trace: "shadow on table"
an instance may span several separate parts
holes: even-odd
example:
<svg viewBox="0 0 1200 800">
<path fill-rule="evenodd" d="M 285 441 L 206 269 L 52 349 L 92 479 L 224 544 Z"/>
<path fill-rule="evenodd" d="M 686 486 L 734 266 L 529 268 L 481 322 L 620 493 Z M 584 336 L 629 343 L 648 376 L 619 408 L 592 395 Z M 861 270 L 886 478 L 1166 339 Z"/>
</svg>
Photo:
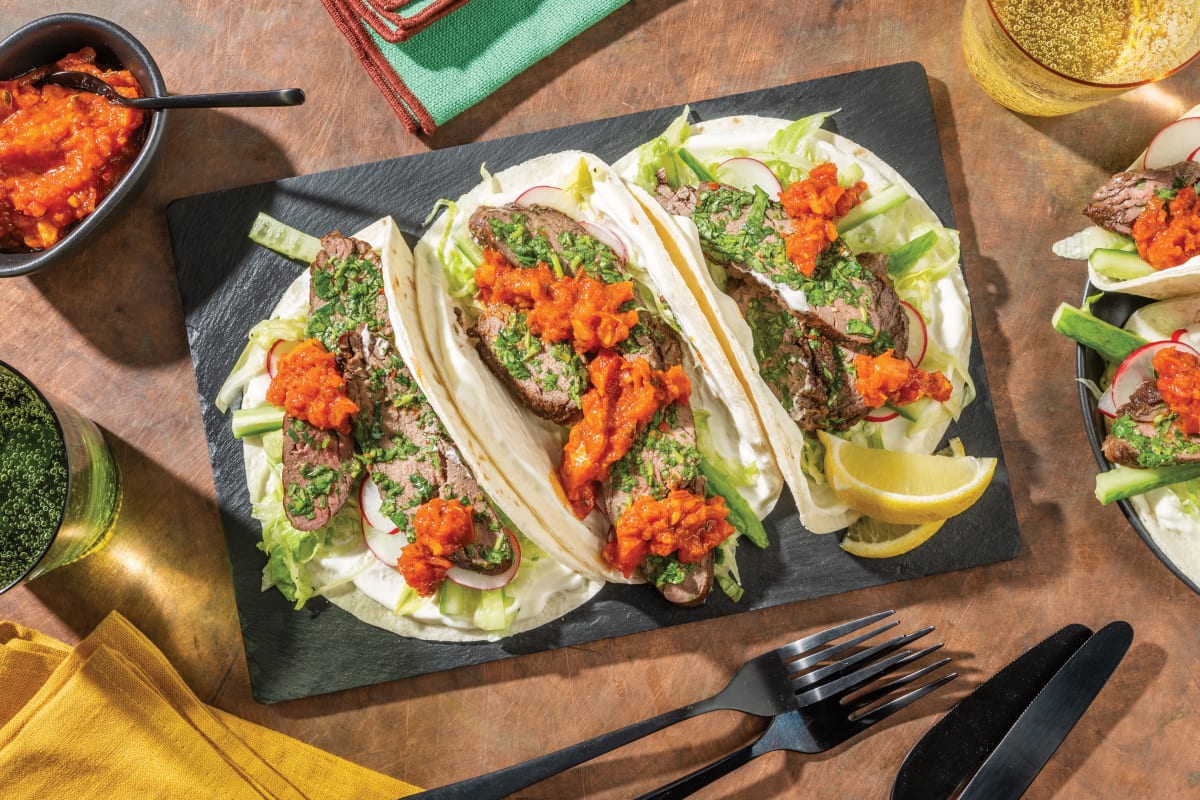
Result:
<svg viewBox="0 0 1200 800">
<path fill-rule="evenodd" d="M 46 574 L 28 584 L 30 591 L 80 637 L 86 637 L 111 610 L 121 613 L 156 644 L 200 697 L 207 697 L 235 663 L 240 640 L 228 635 L 236 625 L 228 562 L 215 505 L 147 456 L 106 431 L 106 436 L 121 472 L 124 496 L 113 537 L 101 550 L 80 561 Z M 228 665 L 214 672 L 213 663 Z"/>
<path fill-rule="evenodd" d="M 61 317 L 109 359 L 132 366 L 156 366 L 187 357 L 188 352 L 165 213 L 168 202 L 177 198 L 290 175 L 293 169 L 283 150 L 262 131 L 226 113 L 209 110 L 173 110 L 167 137 L 141 196 L 89 248 L 53 268 L 30 278 L 33 285 L 60 313 Z M 224 165 L 237 164 L 236 170 Z"/>
</svg>

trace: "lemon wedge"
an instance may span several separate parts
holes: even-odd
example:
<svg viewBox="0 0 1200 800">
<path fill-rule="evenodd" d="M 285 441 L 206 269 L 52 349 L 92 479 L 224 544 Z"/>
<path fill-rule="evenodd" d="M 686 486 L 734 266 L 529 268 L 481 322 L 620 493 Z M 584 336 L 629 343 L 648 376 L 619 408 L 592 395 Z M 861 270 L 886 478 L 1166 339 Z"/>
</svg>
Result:
<svg viewBox="0 0 1200 800">
<path fill-rule="evenodd" d="M 866 558 L 889 558 L 901 555 L 914 549 L 929 539 L 942 527 L 946 520 L 940 520 L 914 525 L 891 523 L 868 517 L 861 517 L 849 526 L 847 533 L 839 545 L 847 552 L 857 557 Z"/>
<path fill-rule="evenodd" d="M 914 453 L 862 447 L 823 432 L 817 434 L 825 448 L 824 469 L 831 488 L 847 505 L 867 516 L 886 522 L 904 525 L 918 525 L 944 520 L 963 512 L 981 497 L 993 476 L 997 462 L 995 458 Z"/>
</svg>

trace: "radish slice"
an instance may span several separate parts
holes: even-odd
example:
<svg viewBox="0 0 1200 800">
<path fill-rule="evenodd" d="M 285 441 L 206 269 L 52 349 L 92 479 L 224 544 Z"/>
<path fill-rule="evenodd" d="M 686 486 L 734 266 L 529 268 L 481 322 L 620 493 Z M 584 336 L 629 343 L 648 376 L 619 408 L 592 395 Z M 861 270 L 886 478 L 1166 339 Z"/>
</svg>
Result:
<svg viewBox="0 0 1200 800">
<path fill-rule="evenodd" d="M 734 157 L 723 162 L 716 168 L 716 176 L 719 181 L 749 192 L 756 185 L 762 188 L 771 199 L 778 199 L 782 190 L 780 182 L 771 169 L 763 162 L 751 157 Z"/>
<path fill-rule="evenodd" d="M 383 531 L 390 531 L 396 527 L 395 523 L 381 512 L 383 498 L 377 485 L 369 476 L 362 481 L 359 493 L 359 500 L 362 517 L 365 523 L 376 529 Z"/>
<path fill-rule="evenodd" d="M 1154 379 L 1155 375 L 1152 362 L 1156 353 L 1165 348 L 1177 348 L 1187 351 L 1200 359 L 1200 352 L 1186 343 L 1169 340 L 1164 340 L 1149 343 L 1138 348 L 1125 359 L 1116 371 L 1112 385 L 1106 394 L 1110 394 L 1109 404 L 1113 415 L 1118 408 L 1125 404 L 1136 389 L 1145 381 Z M 1107 403 L 1101 410 L 1105 413 L 1104 409 L 1109 408 Z"/>
<path fill-rule="evenodd" d="M 291 340 L 277 339 L 272 344 L 268 351 L 266 359 L 266 367 L 268 376 L 273 379 L 277 373 L 279 361 L 282 357 L 296 348 L 301 342 Z"/>
<path fill-rule="evenodd" d="M 399 528 L 393 526 L 388 530 L 381 530 L 370 525 L 364 518 L 361 525 L 365 543 L 367 547 L 374 556 L 385 565 L 396 568 L 403 548 L 409 543 L 407 537 L 400 534 Z"/>
<path fill-rule="evenodd" d="M 1144 161 L 1146 168 L 1155 169 L 1166 167 L 1188 159 L 1195 153 L 1200 145 L 1200 117 L 1189 117 L 1176 120 L 1162 129 L 1151 141 L 1147 148 Z"/>
<path fill-rule="evenodd" d="M 563 205 L 564 193 L 562 189 L 547 185 L 538 185 L 527 189 L 518 196 L 514 202 L 518 205 L 526 207 L 537 205 L 555 208 Z"/>
<path fill-rule="evenodd" d="M 899 413 L 886 407 L 882 407 L 868 414 L 864 418 L 870 422 L 884 422 L 892 420 L 899 416 Z"/>
<path fill-rule="evenodd" d="M 604 225 L 584 220 L 579 222 L 590 236 L 609 247 L 619 256 L 622 261 L 626 261 L 628 251 L 620 236 L 612 229 Z"/>
<path fill-rule="evenodd" d="M 513 550 L 513 560 L 510 568 L 501 573 L 491 574 L 484 574 L 456 566 L 450 568 L 446 573 L 446 577 L 456 583 L 469 588 L 485 590 L 491 590 L 500 588 L 508 584 L 517 573 L 521 559 L 521 549 L 515 536 L 511 532 L 506 531 Z"/>
<path fill-rule="evenodd" d="M 1197 157 L 1200 156 L 1200 147 L 1198 147 L 1190 153 L 1188 157 L 1188 161 L 1200 161 L 1200 158 Z"/>
<path fill-rule="evenodd" d="M 900 304 L 908 319 L 908 345 L 906 351 L 906 357 L 913 366 L 919 367 L 927 351 L 928 339 L 927 326 L 921 314 L 908 302 L 901 300 Z"/>
<path fill-rule="evenodd" d="M 1171 341 L 1178 342 L 1183 342 L 1183 337 L 1188 334 L 1187 328 L 1181 328 L 1174 331 L 1170 337 Z"/>
</svg>

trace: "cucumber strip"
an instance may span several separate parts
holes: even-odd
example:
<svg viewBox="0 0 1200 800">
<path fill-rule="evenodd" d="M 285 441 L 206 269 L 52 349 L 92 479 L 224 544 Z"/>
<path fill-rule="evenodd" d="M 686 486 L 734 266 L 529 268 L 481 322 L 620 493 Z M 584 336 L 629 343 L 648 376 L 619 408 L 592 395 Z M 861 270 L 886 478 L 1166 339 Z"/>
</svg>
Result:
<svg viewBox="0 0 1200 800">
<path fill-rule="evenodd" d="M 509 622 L 506 610 L 506 600 L 503 588 L 480 592 L 479 605 L 475 613 L 474 624 L 482 630 L 497 631 L 507 629 Z"/>
<path fill-rule="evenodd" d="M 700 181 L 705 182 L 716 182 L 716 179 L 708 169 L 685 148 L 681 147 L 678 151 L 678 156 L 695 174 Z"/>
<path fill-rule="evenodd" d="M 258 407 L 243 409 L 235 409 L 231 415 L 231 422 L 232 434 L 236 440 L 248 436 L 259 435 L 282 429 L 285 411 L 268 403 Z"/>
<path fill-rule="evenodd" d="M 441 613 L 450 616 L 464 616 L 473 613 L 479 602 L 480 591 L 468 588 L 447 579 L 442 581 L 439 591 L 439 609 Z"/>
<path fill-rule="evenodd" d="M 320 239 L 291 227 L 265 214 L 260 212 L 254 221 L 249 233 L 249 239 L 284 256 L 306 264 L 312 263 L 321 249 Z"/>
<path fill-rule="evenodd" d="M 1095 494 L 1098 500 L 1105 505 L 1141 494 L 1151 490 L 1194 479 L 1200 478 L 1200 462 L 1147 469 L 1119 466 L 1097 475 L 1095 483 Z"/>
<path fill-rule="evenodd" d="M 764 527 L 747 502 L 737 491 L 732 482 L 718 469 L 708 462 L 704 457 L 700 459 L 700 470 L 707 482 L 709 495 L 717 494 L 723 497 L 729 511 L 728 520 L 733 527 L 759 548 L 769 547 L 769 539 Z"/>
<path fill-rule="evenodd" d="M 926 253 L 933 247 L 937 240 L 937 233 L 931 230 L 895 249 L 889 256 L 887 271 L 888 276 L 894 280 L 899 278 L 905 273 Z"/>
<path fill-rule="evenodd" d="M 1097 352 L 1107 361 L 1117 363 L 1122 361 L 1137 348 L 1147 344 L 1146 340 L 1137 335 L 1099 319 L 1087 311 L 1079 309 L 1064 303 L 1057 308 L 1052 317 L 1052 324 L 1056 331 Z"/>
<path fill-rule="evenodd" d="M 1131 280 L 1152 274 L 1157 270 L 1140 258 L 1137 252 L 1118 249 L 1096 248 L 1089 257 L 1089 264 L 1095 272 L 1113 280 Z"/>
<path fill-rule="evenodd" d="M 424 601 L 422 597 L 411 587 L 406 585 L 401 592 L 393 609 L 393 613 L 399 616 L 406 616 L 415 612 L 423 605 Z"/>
<path fill-rule="evenodd" d="M 892 185 L 859 204 L 852 209 L 836 223 L 839 234 L 843 234 L 873 218 L 890 210 L 908 200 L 910 196 L 901 185 Z"/>
</svg>

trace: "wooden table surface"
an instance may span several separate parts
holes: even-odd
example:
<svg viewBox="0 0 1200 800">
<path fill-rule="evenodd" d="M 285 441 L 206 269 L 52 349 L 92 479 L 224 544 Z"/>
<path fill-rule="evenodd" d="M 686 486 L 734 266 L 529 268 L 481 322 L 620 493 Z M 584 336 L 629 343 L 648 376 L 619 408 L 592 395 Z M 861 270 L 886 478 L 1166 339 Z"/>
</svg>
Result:
<svg viewBox="0 0 1200 800">
<path fill-rule="evenodd" d="M 704 791 L 705 798 L 779 797 L 884 798 L 907 750 L 957 698 L 1040 638 L 1070 621 L 1095 627 L 1123 618 L 1135 627 L 1135 643 L 1118 672 L 1028 792 L 1034 798 L 1182 797 L 1200 794 L 1197 598 L 1155 558 L 1115 507 L 1101 507 L 1091 494 L 1095 468 L 1077 408 L 1073 345 L 1052 331 L 1049 320 L 1060 301 L 1079 302 L 1085 270 L 1051 255 L 1050 243 L 1083 225 L 1078 209 L 1097 183 L 1133 160 L 1155 131 L 1200 100 L 1200 66 L 1072 117 L 1042 120 L 1017 116 L 992 102 L 967 74 L 959 43 L 960 0 L 797 3 L 792 0 L 634 0 L 427 139 L 408 134 L 395 118 L 318 2 L 93 0 L 86 9 L 117 22 L 142 39 L 156 57 L 172 92 L 303 86 L 309 101 L 293 109 L 177 112 L 156 173 L 127 218 L 84 253 L 44 275 L 0 281 L 0 356 L 98 422 L 107 431 L 127 484 L 118 534 L 106 551 L 0 597 L 0 617 L 76 642 L 113 608 L 127 616 L 166 653 L 199 697 L 213 704 L 385 773 L 430 787 L 498 768 L 706 696 L 720 687 L 744 659 L 810 631 L 883 608 L 895 608 L 907 626 L 936 625 L 963 678 L 872 734 L 814 758 L 774 752 Z M 163 209 L 174 198 L 912 59 L 923 63 L 929 78 L 967 274 L 1024 542 L 1015 561 L 269 707 L 252 700 Z M 765 726 L 761 720 L 722 711 L 675 727 L 521 793 L 528 798 L 618 798 L 636 795 L 749 741 Z M 61 0 L 6 0 L 0 9 L 0 35 L 45 14 L 79 8 Z"/>
</svg>

